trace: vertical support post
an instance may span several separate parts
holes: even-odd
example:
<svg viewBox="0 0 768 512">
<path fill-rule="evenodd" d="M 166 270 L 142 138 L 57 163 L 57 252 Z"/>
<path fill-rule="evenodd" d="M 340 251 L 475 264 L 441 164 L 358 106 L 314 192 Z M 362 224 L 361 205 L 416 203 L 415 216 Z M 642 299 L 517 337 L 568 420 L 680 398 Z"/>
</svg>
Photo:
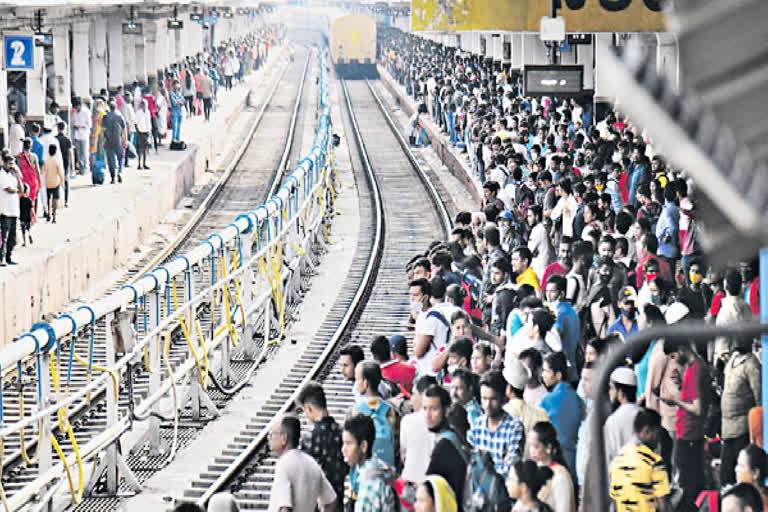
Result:
<svg viewBox="0 0 768 512">
<path fill-rule="evenodd" d="M 762 248 L 759 253 L 759 265 L 760 319 L 761 323 L 768 323 L 768 248 Z M 761 362 L 762 368 L 761 381 L 763 416 L 762 420 L 763 430 L 768 423 L 768 407 L 765 406 L 766 397 L 768 397 L 768 335 L 761 336 Z M 765 431 L 763 434 L 763 446 L 765 446 Z"/>
<path fill-rule="evenodd" d="M 110 495 L 116 495 L 119 481 L 118 474 L 117 459 L 119 455 L 117 451 L 117 443 L 111 443 L 107 448 L 106 452 L 107 464 L 106 470 L 107 492 Z M 105 335 L 106 367 L 113 368 L 115 364 L 115 355 L 113 339 L 112 324 L 114 317 L 114 311 L 105 315 L 104 321 L 106 326 Z M 109 383 L 111 389 L 106 392 L 106 404 L 107 424 L 112 425 L 116 424 L 118 420 L 118 405 L 115 399 L 115 391 L 113 382 L 110 378 Z"/>
<path fill-rule="evenodd" d="M 149 397 L 159 389 L 161 382 L 160 357 L 161 357 L 160 340 L 155 337 L 148 341 L 150 368 L 154 369 L 150 375 L 149 384 Z M 149 419 L 148 442 L 150 453 L 154 455 L 161 454 L 165 452 L 164 448 L 161 443 L 160 431 L 161 423 L 159 418 L 152 416 Z M 149 313 L 150 319 L 148 328 L 150 332 L 154 330 L 160 322 L 160 290 L 154 290 L 149 295 Z M 158 402 L 153 407 L 154 412 L 160 413 Z"/>
<path fill-rule="evenodd" d="M 40 362 L 39 375 L 41 390 L 38 413 L 47 407 L 49 402 L 51 385 L 49 369 L 50 367 L 50 352 L 40 356 L 39 360 Z M 50 440 L 52 429 L 51 427 L 52 423 L 46 418 L 42 423 L 43 434 L 42 435 L 42 446 L 39 447 L 40 452 L 39 463 L 39 471 L 42 475 L 52 467 L 52 444 Z"/>
</svg>

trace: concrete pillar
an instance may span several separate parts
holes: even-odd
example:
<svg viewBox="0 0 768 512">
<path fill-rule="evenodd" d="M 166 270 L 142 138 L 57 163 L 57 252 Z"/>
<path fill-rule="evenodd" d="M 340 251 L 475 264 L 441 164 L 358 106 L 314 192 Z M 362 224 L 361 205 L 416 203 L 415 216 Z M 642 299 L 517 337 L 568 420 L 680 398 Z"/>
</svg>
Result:
<svg viewBox="0 0 768 512">
<path fill-rule="evenodd" d="M 174 30 L 172 37 L 174 47 L 174 51 L 173 53 L 174 57 L 173 62 L 178 62 L 184 59 L 185 53 L 185 47 L 184 40 L 185 38 L 183 32 L 185 30 Z"/>
<path fill-rule="evenodd" d="M 26 72 L 27 84 L 27 117 L 33 120 L 41 121 L 46 112 L 46 87 L 47 79 L 44 52 L 44 48 L 35 46 L 34 52 L 35 68 Z"/>
<path fill-rule="evenodd" d="M 72 23 L 72 56 L 79 57 L 70 60 L 71 81 L 72 95 L 79 97 L 85 97 L 90 95 L 90 79 L 91 75 L 89 67 L 89 60 L 82 57 L 89 55 L 90 51 L 89 38 L 90 24 L 89 20 Z"/>
<path fill-rule="evenodd" d="M 131 84 L 137 78 L 136 67 L 136 39 L 143 36 L 128 34 L 121 36 L 122 58 L 122 68 L 123 70 L 121 83 L 126 84 Z"/>
<path fill-rule="evenodd" d="M 146 83 L 147 79 L 146 57 L 145 40 L 145 34 L 140 36 L 136 36 L 134 50 L 135 74 L 138 81 Z"/>
<path fill-rule="evenodd" d="M 512 33 L 510 36 L 510 65 L 511 69 L 520 70 L 523 65 L 523 33 Z"/>
<path fill-rule="evenodd" d="M 522 34 L 522 65 L 531 64 L 548 64 L 549 62 L 547 55 L 547 48 L 541 41 L 538 34 L 524 33 L 526 34 Z"/>
<path fill-rule="evenodd" d="M 495 34 L 490 34 L 487 39 L 488 43 L 488 53 L 491 58 L 495 61 L 500 62 L 503 60 L 503 51 L 504 35 L 499 33 Z"/>
<path fill-rule="evenodd" d="M 106 19 L 100 16 L 96 16 L 90 25 L 89 36 L 90 62 L 90 84 L 93 94 L 97 94 L 102 89 L 107 88 L 107 51 L 106 34 L 107 30 Z"/>
<path fill-rule="evenodd" d="M 609 77 L 605 76 L 605 73 L 601 73 L 600 62 L 612 51 L 613 41 L 613 34 L 609 33 L 596 33 L 594 36 L 594 47 L 596 67 L 594 77 L 594 83 L 595 97 L 599 99 L 603 99 L 607 97 L 607 92 L 606 82 Z"/>
<path fill-rule="evenodd" d="M 667 78 L 672 85 L 675 92 L 679 92 L 680 86 L 679 46 L 676 34 L 672 33 L 657 33 L 657 50 L 656 65 L 658 74 Z"/>
<path fill-rule="evenodd" d="M 59 105 L 62 111 L 67 112 L 71 104 L 71 80 L 70 39 L 69 37 L 70 29 L 69 25 L 57 25 L 53 27 L 53 60 L 54 78 L 53 82 L 54 86 L 54 99 Z"/>
<path fill-rule="evenodd" d="M 583 64 L 583 88 L 589 90 L 594 88 L 594 38 L 593 43 L 588 45 L 580 45 L 576 46 L 577 60 L 577 64 Z"/>
<path fill-rule="evenodd" d="M 112 90 L 124 84 L 123 75 L 124 71 L 123 64 L 123 46 L 122 23 L 119 18 L 114 17 L 109 19 L 107 38 L 109 59 L 108 60 L 108 87 Z"/>
</svg>

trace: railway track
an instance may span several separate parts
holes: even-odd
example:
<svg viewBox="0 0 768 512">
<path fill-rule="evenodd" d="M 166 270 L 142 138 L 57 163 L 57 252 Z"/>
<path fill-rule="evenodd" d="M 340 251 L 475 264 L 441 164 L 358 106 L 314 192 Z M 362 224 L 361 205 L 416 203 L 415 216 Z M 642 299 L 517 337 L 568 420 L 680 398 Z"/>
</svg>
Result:
<svg viewBox="0 0 768 512">
<path fill-rule="evenodd" d="M 361 229 L 351 269 L 324 321 L 297 364 L 289 370 L 267 402 L 240 434 L 187 489 L 179 501 L 195 501 L 203 506 L 215 492 L 227 490 L 233 493 L 242 509 L 267 509 L 276 459 L 269 452 L 267 437 L 269 430 L 280 415 L 293 409 L 295 397 L 305 382 L 314 379 L 323 381 L 331 414 L 341 423 L 353 401 L 350 383 L 346 382 L 335 367 L 339 349 L 350 342 L 360 344 L 366 351 L 373 335 L 407 334 L 402 323 L 406 320 L 408 299 L 404 270 L 406 264 L 414 254 L 425 249 L 434 238 L 444 239 L 450 231 L 450 220 L 438 193 L 416 161 L 370 83 L 359 81 L 337 82 L 343 91 L 346 114 L 344 121 L 347 138 L 356 140 L 357 152 L 352 159 L 360 200 Z"/>
<path fill-rule="evenodd" d="M 284 172 L 299 150 L 294 142 L 301 139 L 303 126 L 296 122 L 308 113 L 305 99 L 311 98 L 310 87 L 303 87 L 311 69 L 315 67 L 312 48 L 299 47 L 296 60 L 286 65 L 261 106 L 241 150 L 237 151 L 231 165 L 212 188 L 174 241 L 157 253 L 146 257 L 127 270 L 110 291 L 118 289 L 151 270 L 176 257 L 211 233 L 227 225 L 237 214 L 253 209 L 276 191 L 284 179 Z M 25 489 L 39 476 L 38 465 L 25 463 L 20 436 L 5 438 L 2 483 L 8 499 Z M 35 369 L 33 364 L 24 370 L 21 389 L 18 374 L 9 375 L 4 382 L 3 412 L 6 425 L 19 420 L 22 393 L 26 405 L 24 417 L 37 411 L 37 391 L 34 383 Z M 104 396 L 106 387 L 99 392 L 92 394 L 90 402 L 71 408 L 69 414 L 77 443 L 82 446 L 108 427 Z M 106 364 L 106 324 L 99 322 L 86 332 L 82 332 L 73 340 L 77 353 L 86 358 L 92 357 L 94 369 Z M 133 397 L 129 395 L 124 385 L 120 385 L 119 406 L 120 418 L 128 414 L 130 400 L 138 401 L 147 395 L 149 374 L 138 364 L 133 375 Z M 140 482 L 162 467 L 168 455 L 151 457 L 139 452 L 131 461 Z M 183 338 L 175 335 L 170 346 L 169 361 L 173 369 L 187 358 L 188 348 Z M 87 385 L 90 380 L 88 369 L 82 365 L 72 366 L 69 386 L 73 393 Z M 180 424 L 179 439 L 181 445 L 186 444 L 205 423 L 204 419 Z M 52 432 L 65 454 L 69 455 L 73 449 L 67 435 L 52 420 Z M 25 449 L 30 455 L 39 448 L 38 427 L 25 432 Z M 234 380 L 241 378 L 256 365 L 244 358 L 232 366 Z M 212 275 L 209 269 L 200 266 L 200 271 L 192 274 L 196 286 L 205 288 L 210 284 Z M 138 309 L 136 328 L 140 336 L 147 332 L 148 309 Z M 117 503 L 90 503 L 87 499 L 77 510 L 107 510 Z M 59 362 L 62 382 L 68 369 L 66 355 L 70 350 L 62 343 Z M 214 391 L 210 394 L 218 406 L 230 398 L 225 394 Z M 166 314 L 173 299 L 169 293 L 161 301 L 161 311 Z M 177 291 L 183 298 L 186 288 L 182 283 Z M 285 79 L 294 76 L 302 77 L 299 81 Z"/>
</svg>

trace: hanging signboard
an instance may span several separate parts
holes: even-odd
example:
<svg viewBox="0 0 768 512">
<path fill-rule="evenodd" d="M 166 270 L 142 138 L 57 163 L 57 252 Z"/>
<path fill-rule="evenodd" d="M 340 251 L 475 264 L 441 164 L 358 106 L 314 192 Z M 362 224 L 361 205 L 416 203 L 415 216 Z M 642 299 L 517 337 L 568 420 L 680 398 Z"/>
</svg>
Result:
<svg viewBox="0 0 768 512">
<path fill-rule="evenodd" d="M 34 50 L 35 46 L 33 35 L 6 35 L 3 37 L 4 43 L 4 66 L 6 70 L 33 70 L 35 66 Z"/>
<path fill-rule="evenodd" d="M 413 31 L 470 31 L 474 30 L 491 31 L 499 30 L 510 31 L 539 32 L 541 18 L 551 16 L 551 1 L 537 0 L 411 0 L 411 26 Z M 556 15 L 564 17 L 567 32 L 662 32 L 667 30 L 664 14 L 661 10 L 661 0 L 560 0 L 561 5 Z"/>
</svg>

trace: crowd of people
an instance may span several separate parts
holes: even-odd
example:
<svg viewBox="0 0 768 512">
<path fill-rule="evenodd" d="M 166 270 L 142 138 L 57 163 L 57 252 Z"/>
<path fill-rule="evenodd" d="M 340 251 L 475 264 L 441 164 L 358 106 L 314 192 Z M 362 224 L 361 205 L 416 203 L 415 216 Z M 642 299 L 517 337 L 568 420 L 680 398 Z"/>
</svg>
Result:
<svg viewBox="0 0 768 512">
<path fill-rule="evenodd" d="M 103 89 L 91 97 L 73 97 L 71 112 L 62 111 L 57 103 L 48 98 L 43 124 L 26 120 L 26 99 L 21 91 L 12 88 L 9 93 L 9 134 L 6 147 L 2 151 L 2 169 L 0 179 L 0 266 L 15 265 L 12 255 L 19 228 L 23 245 L 34 242 L 30 231 L 39 216 L 55 224 L 59 205 L 69 206 L 71 180 L 83 175 L 95 185 L 103 184 L 108 170 L 111 183 L 122 183 L 124 170 L 135 158 L 138 171 L 150 171 L 147 159 L 151 148 L 157 153 L 167 139 L 170 149 L 185 149 L 181 134 L 184 117 L 203 116 L 208 122 L 220 90 L 229 90 L 265 64 L 270 48 L 282 38 L 280 27 L 272 27 L 206 49 L 164 69 L 146 83 L 137 81 L 110 91 Z"/>
<path fill-rule="evenodd" d="M 607 355 L 638 332 L 687 320 L 721 325 L 750 320 L 760 312 L 756 261 L 743 262 L 721 271 L 707 266 L 699 246 L 700 224 L 694 184 L 681 169 L 670 168 L 639 129 L 614 110 L 593 120 L 592 106 L 568 99 L 522 97 L 512 75 L 476 57 L 392 29 L 381 37 L 382 63 L 418 105 L 415 127 L 429 119 L 441 128 L 447 144 L 467 153 L 470 169 L 482 184 L 484 200 L 477 210 L 457 213 L 450 239 L 435 241 L 410 260 L 402 281 L 409 291 L 409 326 L 413 336 L 376 336 L 367 347 L 347 344 L 340 352 L 339 365 L 356 401 L 342 423 L 331 418 L 323 384 L 309 383 L 297 401 L 313 428 L 303 436 L 297 416 L 281 417 L 270 434 L 271 449 L 279 456 L 270 510 L 340 510 L 371 511 L 586 511 L 584 490 L 600 464 L 609 470 L 609 495 L 617 512 L 700 510 L 757 511 L 766 509 L 766 454 L 763 450 L 759 344 L 748 336 L 701 341 L 659 338 L 637 348 L 610 375 L 607 401 L 595 401 L 597 371 Z M 588 426 L 599 408 L 608 408 L 603 430 L 604 460 L 598 461 Z"/>
</svg>

